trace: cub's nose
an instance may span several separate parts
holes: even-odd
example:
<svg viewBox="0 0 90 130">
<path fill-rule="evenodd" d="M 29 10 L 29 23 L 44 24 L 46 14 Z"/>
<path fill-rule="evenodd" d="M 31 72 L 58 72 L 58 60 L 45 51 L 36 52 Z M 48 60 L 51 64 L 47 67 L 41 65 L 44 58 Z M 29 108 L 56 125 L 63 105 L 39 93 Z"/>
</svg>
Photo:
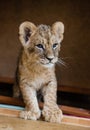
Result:
<svg viewBox="0 0 90 130">
<path fill-rule="evenodd" d="M 51 62 L 53 60 L 54 56 L 50 57 L 45 57 Z"/>
</svg>

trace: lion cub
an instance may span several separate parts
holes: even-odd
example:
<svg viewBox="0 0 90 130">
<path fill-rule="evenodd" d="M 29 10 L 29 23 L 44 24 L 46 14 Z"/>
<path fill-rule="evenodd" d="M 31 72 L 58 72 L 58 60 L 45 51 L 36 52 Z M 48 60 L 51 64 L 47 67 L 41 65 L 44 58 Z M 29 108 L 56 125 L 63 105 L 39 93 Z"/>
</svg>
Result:
<svg viewBox="0 0 90 130">
<path fill-rule="evenodd" d="M 64 27 L 63 23 L 62 22 L 58 22 L 54 23 L 51 27 L 46 25 L 40 24 L 42 25 L 36 26 L 30 22 L 25 22 L 21 24 L 19 28 L 19 35 L 20 41 L 22 45 L 22 49 L 21 54 L 19 59 L 18 70 L 17 69 L 18 77 L 18 86 L 19 88 L 17 90 L 17 86 L 14 86 L 14 97 L 19 96 L 19 90 L 20 89 L 22 95 L 26 106 L 25 107 L 25 111 L 23 111 L 20 113 L 20 117 L 26 119 L 30 119 L 35 120 L 39 119 L 41 115 L 41 111 L 40 111 L 37 99 L 37 91 L 40 90 L 42 91 L 43 98 L 44 100 L 44 104 L 43 108 L 42 113 L 43 116 L 46 121 L 59 123 L 61 121 L 62 117 L 62 111 L 61 111 L 56 103 L 57 98 L 56 94 L 57 90 L 57 83 L 55 73 L 55 64 L 58 60 L 58 57 L 60 49 L 60 44 L 63 39 Z"/>
</svg>

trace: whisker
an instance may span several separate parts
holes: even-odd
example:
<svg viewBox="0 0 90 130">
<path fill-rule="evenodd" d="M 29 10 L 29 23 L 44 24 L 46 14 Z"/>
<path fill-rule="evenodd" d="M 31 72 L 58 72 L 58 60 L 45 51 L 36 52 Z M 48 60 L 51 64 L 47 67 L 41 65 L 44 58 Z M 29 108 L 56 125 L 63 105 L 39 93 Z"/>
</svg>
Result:
<svg viewBox="0 0 90 130">
<path fill-rule="evenodd" d="M 58 60 L 57 64 L 60 65 L 64 65 L 62 66 L 67 67 L 66 63 L 60 58 L 58 58 Z"/>
<path fill-rule="evenodd" d="M 73 59 L 73 57 L 61 57 L 59 58 L 63 60 L 64 58 L 64 60 L 69 59 Z"/>
</svg>

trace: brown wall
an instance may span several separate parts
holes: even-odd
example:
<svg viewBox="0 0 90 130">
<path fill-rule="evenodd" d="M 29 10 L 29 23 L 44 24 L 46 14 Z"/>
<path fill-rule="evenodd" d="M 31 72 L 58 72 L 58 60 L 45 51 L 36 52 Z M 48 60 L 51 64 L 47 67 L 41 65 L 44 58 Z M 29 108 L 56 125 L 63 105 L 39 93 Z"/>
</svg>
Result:
<svg viewBox="0 0 90 130">
<path fill-rule="evenodd" d="M 86 87 L 90 87 L 90 57 L 89 59 L 90 53 L 90 4 L 90 0 L 84 0 L 86 1 L 80 0 L 1 0 L 0 3 L 0 76 L 10 77 L 14 77 L 14 76 L 16 65 L 17 58 L 20 46 L 20 43 L 18 39 L 18 28 L 21 22 L 28 20 L 37 24 L 43 23 L 44 24 L 50 24 L 50 25 L 56 21 L 62 21 L 65 25 L 65 32 L 64 41 L 63 41 L 60 55 L 67 64 L 68 64 L 67 67 L 59 66 L 57 66 L 57 70 L 58 82 L 60 84 L 72 86 Z"/>
</svg>

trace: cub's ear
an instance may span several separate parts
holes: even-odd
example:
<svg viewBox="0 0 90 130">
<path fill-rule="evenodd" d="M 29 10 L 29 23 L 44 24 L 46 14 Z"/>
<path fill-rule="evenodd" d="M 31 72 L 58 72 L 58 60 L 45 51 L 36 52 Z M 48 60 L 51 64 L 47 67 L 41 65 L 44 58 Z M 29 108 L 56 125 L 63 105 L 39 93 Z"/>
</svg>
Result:
<svg viewBox="0 0 90 130">
<path fill-rule="evenodd" d="M 25 22 L 24 22 L 20 25 L 19 30 L 19 38 L 21 42 L 24 47 L 28 46 L 29 42 L 30 44 L 30 40 L 31 34 L 32 36 L 35 32 L 36 30 L 36 26 L 32 23 L 27 21 Z"/>
<path fill-rule="evenodd" d="M 64 24 L 61 22 L 55 22 L 52 26 L 52 31 L 57 37 L 58 35 L 58 38 L 60 39 L 60 43 L 63 39 L 64 28 Z"/>
</svg>

